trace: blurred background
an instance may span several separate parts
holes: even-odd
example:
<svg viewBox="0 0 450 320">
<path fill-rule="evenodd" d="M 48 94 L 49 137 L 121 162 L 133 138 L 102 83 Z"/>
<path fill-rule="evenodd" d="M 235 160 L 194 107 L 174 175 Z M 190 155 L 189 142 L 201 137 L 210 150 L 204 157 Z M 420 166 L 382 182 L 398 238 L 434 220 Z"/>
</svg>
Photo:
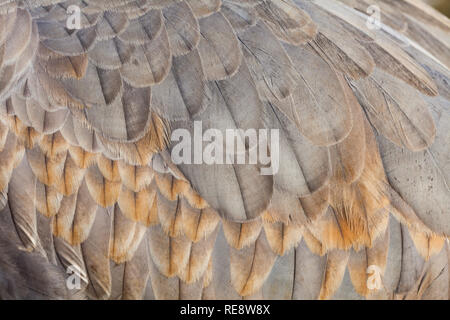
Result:
<svg viewBox="0 0 450 320">
<path fill-rule="evenodd" d="M 450 17 L 450 0 L 426 0 L 426 1 L 445 14 L 449 17 Z"/>
</svg>

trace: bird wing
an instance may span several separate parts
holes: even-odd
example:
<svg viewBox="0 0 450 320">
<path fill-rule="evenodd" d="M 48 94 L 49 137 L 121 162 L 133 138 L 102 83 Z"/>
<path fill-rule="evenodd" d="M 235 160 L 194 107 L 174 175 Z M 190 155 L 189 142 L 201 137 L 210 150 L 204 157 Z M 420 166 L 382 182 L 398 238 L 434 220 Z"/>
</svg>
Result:
<svg viewBox="0 0 450 320">
<path fill-rule="evenodd" d="M 418 0 L 244 0 L 47 0 L 23 1 L 0 0 L 0 178 L 2 227 L 14 234 L 1 240 L 6 259 L 0 265 L 8 275 L 52 298 L 195 299 L 265 298 L 278 299 L 381 298 L 448 298 L 448 266 L 446 238 L 450 235 L 450 50 L 450 21 Z M 271 175 L 260 174 L 267 164 L 175 163 L 172 156 L 178 146 L 171 133 L 183 132 L 195 137 L 198 123 L 203 131 L 225 133 L 230 129 L 279 132 L 267 154 L 279 154 L 278 172 Z M 24 269 L 34 258 L 48 274 L 59 272 L 59 279 L 75 273 L 81 281 L 76 289 L 23 274 L 12 274 L 11 264 Z M 186 155 L 195 159 L 196 145 Z M 245 158 L 249 156 L 252 146 L 246 144 Z M 16 296 L 27 296 L 18 286 Z M 379 284 L 375 288 L 368 285 L 371 280 Z"/>
</svg>

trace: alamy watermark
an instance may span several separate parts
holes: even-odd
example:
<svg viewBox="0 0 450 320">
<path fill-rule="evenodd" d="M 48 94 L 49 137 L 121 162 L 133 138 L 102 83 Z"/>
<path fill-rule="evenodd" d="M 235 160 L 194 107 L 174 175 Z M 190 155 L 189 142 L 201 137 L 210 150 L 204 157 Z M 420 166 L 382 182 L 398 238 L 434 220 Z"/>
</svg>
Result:
<svg viewBox="0 0 450 320">
<path fill-rule="evenodd" d="M 369 17 L 366 22 L 366 25 L 369 30 L 380 30 L 382 26 L 381 23 L 381 10 L 379 6 L 375 5 L 372 5 L 368 7 L 367 11 L 366 11 L 369 16 Z"/>
<path fill-rule="evenodd" d="M 70 5 L 67 9 L 66 14 L 67 12 L 68 17 L 66 21 L 66 28 L 69 30 L 77 30 L 81 29 L 81 9 L 79 6 L 75 5 Z"/>
<path fill-rule="evenodd" d="M 66 271 L 68 275 L 67 279 L 66 280 L 66 287 L 70 290 L 80 290 L 81 288 L 81 273 L 79 269 L 75 266 L 69 266 Z"/>
<path fill-rule="evenodd" d="M 366 271 L 368 275 L 367 284 L 367 288 L 370 290 L 379 290 L 381 289 L 383 285 L 382 278 L 382 272 L 381 268 L 375 265 L 370 265 Z"/>
<path fill-rule="evenodd" d="M 172 149 L 171 155 L 173 163 L 177 165 L 184 164 L 205 164 L 209 165 L 234 164 L 240 164 L 261 165 L 260 171 L 261 175 L 274 175 L 278 172 L 280 163 L 280 156 L 279 129 L 229 129 L 225 130 L 225 135 L 222 130 L 214 129 L 209 129 L 203 132 L 203 125 L 201 121 L 194 121 L 193 137 L 190 130 L 184 129 L 177 129 L 172 132 L 171 141 L 176 143 Z"/>
</svg>

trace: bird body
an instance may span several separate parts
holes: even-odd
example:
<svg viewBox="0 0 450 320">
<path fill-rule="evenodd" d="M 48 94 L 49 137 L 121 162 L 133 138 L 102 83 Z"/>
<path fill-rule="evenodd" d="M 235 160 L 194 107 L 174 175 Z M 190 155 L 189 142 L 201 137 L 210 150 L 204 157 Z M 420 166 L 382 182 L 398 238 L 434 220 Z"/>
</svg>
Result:
<svg viewBox="0 0 450 320">
<path fill-rule="evenodd" d="M 0 298 L 123 299 L 449 299 L 448 240 L 450 233 L 450 20 L 418 0 L 107 0 L 0 0 Z"/>
</svg>

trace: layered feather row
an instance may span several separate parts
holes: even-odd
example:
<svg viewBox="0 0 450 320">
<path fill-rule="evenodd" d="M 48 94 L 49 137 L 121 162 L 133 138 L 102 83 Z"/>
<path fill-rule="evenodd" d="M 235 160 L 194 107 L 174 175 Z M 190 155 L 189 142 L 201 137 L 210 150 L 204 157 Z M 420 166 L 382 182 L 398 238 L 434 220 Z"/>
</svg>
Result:
<svg viewBox="0 0 450 320">
<path fill-rule="evenodd" d="M 449 146 L 450 110 L 448 44 L 450 22 L 422 5 L 412 1 L 292 0 L 99 0 L 0 1 L 0 209 L 10 216 L 23 250 L 36 251 L 63 270 L 75 266 L 84 282 L 81 290 L 68 293 L 73 297 L 140 299 L 287 298 L 418 298 L 443 297 L 442 283 L 449 284 L 446 238 L 450 233 Z M 202 121 L 204 129 L 280 129 L 280 171 L 273 176 L 260 176 L 258 165 L 174 165 L 170 159 L 170 131 L 179 128 L 193 130 L 193 121 Z M 374 3 L 382 7 L 384 27 L 376 31 L 367 27 L 366 8 Z M 80 7 L 80 29 L 70 31 L 66 26 L 68 6 Z M 369 289 L 367 269 L 374 265 L 379 270 L 383 288 Z"/>
</svg>

